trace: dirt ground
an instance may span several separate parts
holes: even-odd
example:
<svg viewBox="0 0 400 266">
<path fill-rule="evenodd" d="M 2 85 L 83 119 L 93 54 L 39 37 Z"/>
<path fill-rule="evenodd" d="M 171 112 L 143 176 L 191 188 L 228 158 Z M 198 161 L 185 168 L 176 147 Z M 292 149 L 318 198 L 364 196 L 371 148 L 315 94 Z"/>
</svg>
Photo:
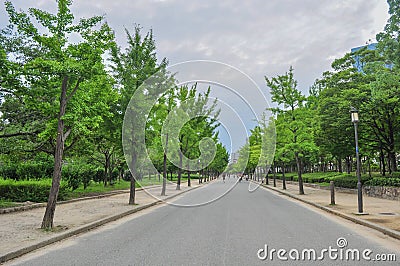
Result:
<svg viewBox="0 0 400 266">
<path fill-rule="evenodd" d="M 70 203 L 57 205 L 54 221 L 55 228 L 51 231 L 45 231 L 39 228 L 46 208 L 41 207 L 29 210 L 9 213 L 0 215 L 0 256 L 21 248 L 46 240 L 76 228 L 99 220 L 108 217 L 125 212 L 156 201 L 158 200 L 144 191 L 137 191 L 136 196 L 137 205 L 128 205 L 129 193 L 125 193 L 108 197 L 92 199 Z M 188 189 L 186 185 L 182 185 L 181 191 L 176 191 L 176 185 L 172 184 L 167 187 L 167 197 Z M 159 196 L 162 188 L 158 187 L 147 190 L 154 195 L 161 199 L 167 198 Z"/>
</svg>

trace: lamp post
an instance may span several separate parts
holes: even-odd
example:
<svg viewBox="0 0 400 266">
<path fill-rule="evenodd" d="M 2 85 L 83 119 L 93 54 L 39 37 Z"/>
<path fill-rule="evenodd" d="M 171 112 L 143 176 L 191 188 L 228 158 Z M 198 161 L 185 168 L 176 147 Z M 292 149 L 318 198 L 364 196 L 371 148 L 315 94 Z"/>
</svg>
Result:
<svg viewBox="0 0 400 266">
<path fill-rule="evenodd" d="M 355 134 L 356 155 L 357 167 L 357 175 L 358 183 L 357 181 L 358 199 L 358 212 L 359 214 L 363 213 L 363 208 L 362 189 L 361 179 L 360 164 L 359 150 L 358 141 L 358 123 L 359 121 L 358 110 L 353 107 L 351 107 L 351 111 L 350 109 L 352 122 L 354 124 Z"/>
</svg>

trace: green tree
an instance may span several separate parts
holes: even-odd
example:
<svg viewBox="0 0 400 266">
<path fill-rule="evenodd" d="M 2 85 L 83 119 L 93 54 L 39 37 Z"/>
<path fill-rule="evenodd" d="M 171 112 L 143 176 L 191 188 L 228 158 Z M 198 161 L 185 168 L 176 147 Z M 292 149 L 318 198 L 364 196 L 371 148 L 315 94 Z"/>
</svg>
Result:
<svg viewBox="0 0 400 266">
<path fill-rule="evenodd" d="M 293 151 L 296 162 L 299 182 L 299 193 L 304 194 L 302 174 L 304 153 L 311 142 L 309 132 L 309 128 L 305 121 L 303 120 L 305 112 L 304 105 L 305 98 L 297 88 L 297 82 L 293 76 L 293 69 L 291 66 L 289 70 L 285 75 L 280 75 L 271 78 L 265 77 L 267 85 L 271 89 L 272 101 L 281 106 L 280 108 L 273 108 L 271 110 L 277 113 L 282 113 L 286 118 L 285 122 L 291 133 L 291 140 L 290 147 Z"/>
<path fill-rule="evenodd" d="M 166 144 L 168 136 L 168 156 L 172 163 L 177 166 L 178 174 L 177 189 L 180 189 L 181 176 L 183 168 L 190 171 L 190 166 L 194 167 L 198 164 L 193 156 L 200 155 L 204 159 L 208 158 L 211 164 L 212 151 L 207 148 L 202 152 L 197 148 L 203 138 L 211 138 L 214 142 L 217 138 L 214 132 L 218 125 L 217 121 L 219 112 L 216 108 L 216 101 L 209 103 L 210 87 L 206 92 L 202 93 L 197 91 L 197 85 L 195 84 L 190 89 L 187 85 L 176 88 L 176 93 L 169 93 L 170 98 L 173 94 L 175 98 L 174 105 L 177 107 L 167 112 L 167 121 L 161 120 L 163 124 L 162 126 L 163 130 L 160 134 L 163 138 L 162 142 Z"/>
<path fill-rule="evenodd" d="M 140 26 L 136 26 L 133 35 L 126 29 L 128 47 L 122 52 L 120 47 L 115 46 L 112 50 L 113 73 L 115 78 L 120 86 L 120 92 L 121 96 L 119 106 L 120 120 L 122 126 L 123 116 L 138 119 L 136 125 L 141 124 L 144 128 L 146 124 L 145 118 L 147 114 L 141 113 L 141 107 L 137 106 L 128 106 L 132 97 L 142 84 L 151 77 L 157 74 L 162 79 L 163 77 L 167 78 L 165 71 L 168 61 L 164 58 L 159 64 L 157 61 L 155 42 L 151 30 L 142 38 Z M 129 204 L 135 204 L 135 187 L 136 179 L 138 175 L 137 170 L 139 161 L 137 157 L 145 148 L 137 142 L 137 139 L 132 139 L 126 145 L 130 150 L 124 154 L 131 156 L 127 160 L 130 165 L 130 170 L 133 171 L 131 175 L 131 184 L 129 200 Z M 156 104 L 147 102 L 151 95 L 158 95 L 160 92 L 155 88 L 149 88 L 149 95 L 142 94 L 137 96 L 143 98 L 142 105 L 151 105 Z M 135 131 L 134 137 L 140 138 L 141 129 L 132 128 L 127 128 L 125 136 L 132 135 L 131 133 Z M 141 101 L 137 99 L 138 104 Z"/>
<path fill-rule="evenodd" d="M 121 139 L 121 127 L 122 127 L 120 118 L 118 102 L 120 98 L 120 95 L 114 87 L 114 82 L 111 77 L 106 77 L 108 78 L 101 81 L 97 81 L 97 86 L 103 86 L 108 89 L 101 90 L 96 96 L 96 99 L 104 99 L 99 103 L 104 105 L 103 107 L 105 111 L 101 115 L 101 121 L 98 128 L 92 132 L 89 138 L 89 141 L 85 143 L 85 148 L 90 150 L 88 155 L 95 161 L 100 163 L 104 168 L 104 176 L 103 182 L 105 186 L 112 181 L 112 175 L 113 171 L 117 166 L 121 172 L 123 169 L 124 162 Z"/>
<path fill-rule="evenodd" d="M 225 147 L 221 143 L 217 143 L 216 146 L 216 154 L 214 158 L 214 159 L 210 165 L 210 168 L 218 174 L 216 175 L 219 175 L 224 172 L 228 164 L 229 159 L 229 155 Z"/>
<path fill-rule="evenodd" d="M 383 32 L 377 34 L 376 38 L 378 41 L 378 46 L 379 50 L 385 58 L 385 62 L 389 64 L 394 64 L 394 66 L 400 66 L 400 0 L 387 0 L 389 7 L 389 13 L 390 17 L 385 27 Z"/>
<path fill-rule="evenodd" d="M 81 19 L 78 24 L 73 24 L 74 17 L 69 8 L 73 1 L 59 0 L 58 4 L 57 14 L 52 14 L 36 8 L 30 8 L 28 13 L 16 11 L 13 5 L 8 0 L 5 4 L 11 24 L 15 25 L 18 33 L 25 42 L 30 44 L 33 49 L 37 49 L 39 53 L 34 55 L 23 63 L 24 76 L 30 92 L 39 98 L 35 103 L 40 103 L 41 94 L 54 98 L 51 102 L 42 102 L 42 109 L 50 114 L 57 114 L 56 118 L 49 121 L 44 131 L 40 133 L 41 137 L 49 136 L 57 131 L 54 152 L 54 167 L 53 180 L 48 202 L 42 224 L 42 228 L 52 228 L 57 196 L 60 184 L 62 163 L 66 141 L 72 132 L 81 128 L 84 132 L 87 128 L 74 116 L 80 112 L 70 112 L 70 106 L 74 100 L 84 102 L 78 96 L 80 87 L 85 87 L 85 83 L 98 75 L 105 75 L 104 66 L 101 57 L 108 48 L 113 40 L 112 30 L 104 23 L 97 29 L 93 28 L 104 20 L 100 15 L 87 19 Z M 77 43 L 70 42 L 69 38 L 74 33 L 82 39 Z M 41 26 L 37 27 L 32 21 L 32 17 Z M 86 111 L 81 106 L 81 112 Z M 57 93 L 59 98 L 56 102 Z"/>
<path fill-rule="evenodd" d="M 286 189 L 285 166 L 290 162 L 294 161 L 294 155 L 293 151 L 289 147 L 291 141 L 292 133 L 288 127 L 287 127 L 285 115 L 283 114 L 278 114 L 275 122 L 276 126 L 276 151 L 274 161 L 278 163 L 281 167 L 282 171 L 283 183 L 283 189 Z"/>
</svg>

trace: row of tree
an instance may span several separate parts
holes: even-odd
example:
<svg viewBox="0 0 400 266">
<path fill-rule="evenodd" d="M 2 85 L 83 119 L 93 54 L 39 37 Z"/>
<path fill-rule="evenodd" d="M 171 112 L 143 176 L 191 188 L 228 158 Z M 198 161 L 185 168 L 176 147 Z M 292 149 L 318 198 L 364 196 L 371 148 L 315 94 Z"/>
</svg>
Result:
<svg viewBox="0 0 400 266">
<path fill-rule="evenodd" d="M 46 153 L 54 162 L 53 180 L 45 215 L 42 222 L 42 228 L 52 228 L 63 164 L 77 160 L 84 163 L 102 165 L 104 169 L 104 184 L 110 183 L 113 169 L 131 169 L 131 183 L 130 204 L 134 204 L 136 177 L 145 169 L 155 169 L 164 174 L 163 194 L 165 191 L 166 174 L 175 170 L 178 174 L 177 190 L 179 189 L 183 168 L 189 173 L 201 169 L 189 164 L 203 154 L 200 143 L 204 139 L 212 139 L 215 147 L 206 165 L 204 159 L 201 166 L 207 166 L 208 170 L 217 173 L 223 171 L 228 161 L 227 150 L 218 142 L 217 125 L 218 113 L 215 103 L 208 103 L 209 90 L 201 92 L 195 84 L 178 87 L 174 76 L 167 71 L 167 59 L 157 60 L 155 42 L 151 31 L 142 37 L 140 26 L 135 26 L 133 35 L 126 29 L 127 48 L 123 49 L 116 43 L 113 31 L 101 16 L 80 19 L 76 24 L 70 9 L 72 0 L 57 0 L 57 13 L 53 14 L 36 8 L 30 8 L 27 12 L 17 11 L 10 1 L 4 2 L 11 24 L 0 32 L 0 145 L 1 149 L 0 160 L 3 165 L 42 159 Z M 164 131 L 164 121 L 170 117 L 179 117 L 178 113 L 185 102 L 190 106 L 190 119 L 178 128 L 176 138 L 168 140 L 169 131 Z M 131 105 L 134 94 L 138 103 L 149 104 L 149 99 L 157 99 L 150 106 L 150 112 L 145 114 L 140 106 Z M 141 89 L 148 79 L 155 76 L 163 78 L 153 86 Z M 174 154 L 179 156 L 178 163 L 173 163 Z M 157 89 L 161 83 L 169 89 Z M 143 128 L 131 127 L 143 123 Z M 148 153 L 149 160 L 143 156 Z"/>
<path fill-rule="evenodd" d="M 281 169 L 297 169 L 299 184 L 299 193 L 304 194 L 301 175 L 305 171 L 320 171 L 333 170 L 350 172 L 355 154 L 354 129 L 350 117 L 350 110 L 352 106 L 358 109 L 360 117 L 359 129 L 360 143 L 360 155 L 365 169 L 372 170 L 375 164 L 383 176 L 391 175 L 398 170 L 398 155 L 400 151 L 400 11 L 400 0 L 388 0 L 390 18 L 383 31 L 377 35 L 378 45 L 373 50 L 366 47 L 336 60 L 332 63 L 333 70 L 325 72 L 311 87 L 308 96 L 304 95 L 297 87 L 292 68 L 285 74 L 274 77 L 265 77 L 266 84 L 270 89 L 272 100 L 278 107 L 270 109 L 275 115 L 273 121 L 269 126 L 276 128 L 276 152 L 272 163 L 268 165 L 263 157 L 251 155 L 260 153 L 260 140 L 266 127 L 261 124 L 253 130 L 247 144 L 238 152 L 241 154 L 250 149 L 250 155 L 249 161 L 240 159 L 233 169 L 242 168 L 241 164 L 246 164 L 246 171 L 250 173 L 258 166 L 277 166 Z"/>
</svg>

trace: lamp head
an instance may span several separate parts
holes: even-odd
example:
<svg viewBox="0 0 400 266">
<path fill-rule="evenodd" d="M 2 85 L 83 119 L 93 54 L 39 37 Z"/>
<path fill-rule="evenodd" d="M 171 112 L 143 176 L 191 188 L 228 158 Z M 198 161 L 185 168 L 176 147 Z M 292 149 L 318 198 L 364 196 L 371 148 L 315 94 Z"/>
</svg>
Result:
<svg viewBox="0 0 400 266">
<path fill-rule="evenodd" d="M 350 110 L 352 122 L 354 123 L 358 123 L 359 121 L 358 110 L 356 108 L 352 107 L 351 108 Z"/>
</svg>

